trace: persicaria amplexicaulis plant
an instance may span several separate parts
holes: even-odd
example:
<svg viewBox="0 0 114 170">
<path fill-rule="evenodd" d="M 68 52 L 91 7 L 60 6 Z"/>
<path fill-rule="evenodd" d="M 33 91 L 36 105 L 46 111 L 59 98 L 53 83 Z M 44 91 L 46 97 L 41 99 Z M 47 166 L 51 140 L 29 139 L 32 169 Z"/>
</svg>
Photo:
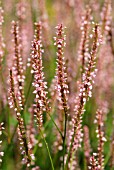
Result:
<svg viewBox="0 0 114 170">
<path fill-rule="evenodd" d="M 113 129 L 114 121 L 114 78 L 113 74 L 114 70 L 114 61 L 113 21 L 114 17 L 113 10 L 113 2 L 110 0 L 104 0 L 100 1 L 96 0 L 87 1 L 83 0 L 66 0 L 60 1 L 56 0 L 52 1 L 27 1 L 5 0 L 0 3 L 0 122 L 4 122 L 0 124 L 0 169 L 5 170 L 61 170 L 114 170 L 114 133 Z"/>
</svg>

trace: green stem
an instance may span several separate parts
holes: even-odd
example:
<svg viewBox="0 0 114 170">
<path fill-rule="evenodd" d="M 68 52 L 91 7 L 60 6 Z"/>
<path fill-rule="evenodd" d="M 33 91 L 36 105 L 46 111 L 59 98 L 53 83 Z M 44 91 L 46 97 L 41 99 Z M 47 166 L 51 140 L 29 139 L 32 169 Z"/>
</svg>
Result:
<svg viewBox="0 0 114 170">
<path fill-rule="evenodd" d="M 74 133 L 72 137 L 71 143 L 68 154 L 65 167 L 65 170 L 67 170 L 68 166 L 68 164 L 70 157 L 71 152 L 74 140 L 75 133 L 76 129 L 75 128 Z"/>
<path fill-rule="evenodd" d="M 52 170 L 54 170 L 54 167 L 52 159 L 48 145 L 48 143 L 47 143 L 45 138 L 41 130 L 40 132 L 41 134 L 45 144 L 47 149 L 50 160 L 52 168 Z"/>
<path fill-rule="evenodd" d="M 66 135 L 67 122 L 67 112 L 65 112 L 65 119 L 64 130 L 63 143 L 63 170 L 64 170 L 64 163 L 65 151 L 65 147 Z"/>
<path fill-rule="evenodd" d="M 50 117 L 55 126 L 60 134 L 63 140 L 63 136 L 62 133 L 57 125 L 54 120 L 52 116 L 48 111 L 47 113 Z"/>
</svg>

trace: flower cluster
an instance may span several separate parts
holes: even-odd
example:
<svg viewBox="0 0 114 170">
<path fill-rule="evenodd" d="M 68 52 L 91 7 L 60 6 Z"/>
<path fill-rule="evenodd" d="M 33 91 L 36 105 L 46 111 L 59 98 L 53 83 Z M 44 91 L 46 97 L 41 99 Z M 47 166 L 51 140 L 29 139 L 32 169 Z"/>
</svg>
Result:
<svg viewBox="0 0 114 170">
<path fill-rule="evenodd" d="M 96 157 L 95 159 L 96 153 L 94 153 L 93 156 L 90 157 L 90 166 L 88 168 L 91 170 L 99 170 L 97 164 Z"/>
<path fill-rule="evenodd" d="M 12 70 L 13 68 L 14 78 L 15 90 L 18 103 L 18 104 L 22 111 L 24 107 L 24 82 L 25 78 L 24 73 L 23 60 L 20 52 L 21 48 L 21 38 L 19 33 L 19 29 L 18 22 L 13 21 L 12 24 L 12 32 L 14 36 L 14 40 L 13 38 L 14 44 L 14 57 L 13 66 Z"/>
<path fill-rule="evenodd" d="M 13 106 L 16 113 L 16 117 L 18 122 L 18 136 L 20 143 L 21 147 L 20 145 L 21 154 L 23 155 L 23 163 L 24 163 L 28 166 L 30 166 L 31 161 L 32 157 L 30 153 L 29 152 L 30 149 L 28 143 L 26 135 L 25 125 L 23 117 L 21 114 L 21 111 L 18 105 L 16 97 L 14 82 L 13 73 L 12 75 L 12 70 L 10 70 L 10 78 L 9 83 L 10 81 L 9 97 L 9 104 L 11 109 Z M 10 101 L 11 100 L 13 101 Z"/>
<path fill-rule="evenodd" d="M 33 85 L 35 89 L 33 93 L 36 95 L 35 98 L 34 103 L 35 101 L 34 107 L 34 111 L 37 119 L 37 123 L 40 130 L 41 129 L 43 120 L 42 114 L 46 109 L 47 113 L 49 110 L 48 103 L 46 95 L 48 93 L 44 90 L 47 88 L 47 84 L 48 83 L 44 82 L 44 76 L 42 62 L 42 54 L 43 52 L 41 40 L 41 22 L 40 22 L 36 25 L 38 30 L 36 30 L 36 34 L 34 39 L 32 43 L 32 53 L 31 58 L 32 68 L 31 72 L 34 76 L 34 82 L 31 84 Z"/>
<path fill-rule="evenodd" d="M 65 40 L 66 36 L 64 34 L 64 29 L 62 25 L 62 24 L 56 27 L 58 31 L 57 32 L 57 37 L 54 37 L 55 43 L 53 44 L 57 46 L 57 67 L 56 74 L 55 78 L 57 83 L 55 87 L 55 91 L 56 90 L 58 94 L 57 98 L 60 104 L 60 109 L 64 110 L 65 112 L 66 113 L 68 109 L 68 103 L 67 105 L 68 98 L 68 94 L 69 92 L 67 82 L 67 76 L 66 71 L 65 62 L 63 54 L 64 54 L 63 49 L 65 46 L 66 45 Z"/>
<path fill-rule="evenodd" d="M 98 49 L 99 46 L 102 42 L 101 36 L 98 35 L 100 34 L 98 25 L 96 23 L 95 28 L 93 28 L 94 35 L 93 36 L 93 44 L 91 49 L 90 54 L 88 57 L 88 65 L 85 69 L 85 73 L 83 73 L 82 78 L 83 83 L 81 84 L 83 84 L 83 88 L 81 89 L 83 92 L 83 102 L 87 102 L 85 101 L 90 97 L 92 97 L 92 83 L 94 83 L 94 79 L 96 75 L 97 69 L 95 69 L 96 59 L 96 53 Z"/>
<path fill-rule="evenodd" d="M 104 142 L 106 142 L 106 138 L 104 137 L 103 126 L 104 125 L 103 122 L 103 112 L 101 110 L 97 110 L 96 114 L 96 118 L 95 123 L 97 123 L 97 127 L 98 126 L 96 131 L 98 140 L 98 155 L 97 153 L 98 157 L 98 166 L 100 170 L 103 170 L 104 168 L 104 161 L 103 150 Z"/>
<path fill-rule="evenodd" d="M 79 53 L 79 60 L 81 60 L 82 64 L 82 75 L 84 72 L 85 67 L 86 65 L 87 60 L 88 62 L 89 48 L 89 33 L 88 35 L 90 26 L 91 13 L 91 9 L 88 7 L 87 6 L 86 13 L 82 18 L 81 33 L 82 36 L 81 39 Z"/>
<path fill-rule="evenodd" d="M 96 24 L 94 29 L 93 30 L 94 33 L 93 38 L 93 43 L 91 51 L 89 56 L 88 59 L 89 60 L 88 63 L 87 67 L 85 68 L 85 72 L 83 74 L 82 79 L 82 83 L 80 85 L 80 89 L 79 94 L 76 99 L 75 112 L 75 113 L 72 119 L 72 123 L 73 127 L 71 132 L 69 145 L 71 149 L 71 159 L 74 152 L 81 146 L 80 143 L 82 140 L 83 133 L 82 132 L 82 117 L 85 110 L 84 111 L 84 107 L 86 103 L 86 102 L 92 95 L 92 85 L 94 82 L 94 78 L 96 75 L 96 71 L 95 67 L 96 61 L 96 54 L 99 44 L 99 34 L 98 25 Z"/>
<path fill-rule="evenodd" d="M 34 41 L 39 41 L 40 40 L 41 42 L 42 38 L 42 35 L 41 37 L 42 31 L 42 24 L 40 20 L 39 22 L 34 24 L 36 28 L 35 31 L 34 37 Z M 28 67 L 31 66 L 32 68 L 32 60 L 31 62 L 32 58 L 31 55 L 29 58 L 28 56 L 28 61 L 27 65 Z M 42 52 L 43 54 L 43 50 L 42 48 Z M 33 42 L 32 43 L 33 45 Z M 32 47 L 32 49 L 33 49 L 33 48 Z"/>
</svg>

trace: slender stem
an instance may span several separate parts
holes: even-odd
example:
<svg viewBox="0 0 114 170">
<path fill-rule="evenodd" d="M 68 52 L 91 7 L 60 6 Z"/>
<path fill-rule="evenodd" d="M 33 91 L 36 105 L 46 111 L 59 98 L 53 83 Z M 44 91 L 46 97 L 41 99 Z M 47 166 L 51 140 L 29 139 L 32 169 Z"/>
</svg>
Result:
<svg viewBox="0 0 114 170">
<path fill-rule="evenodd" d="M 50 117 L 55 126 L 60 134 L 63 140 L 63 138 L 64 138 L 62 134 L 62 133 L 59 128 L 55 122 L 53 118 L 49 112 L 46 113 L 50 116 Z"/>
<path fill-rule="evenodd" d="M 50 113 L 48 114 L 51 118 L 49 121 L 45 123 L 43 127 L 44 127 L 45 130 L 46 128 L 50 123 L 50 120 L 51 122 L 53 118 L 51 114 L 50 116 Z M 55 125 L 61 135 L 61 136 L 63 140 L 63 136 L 60 130 L 56 124 L 55 121 L 53 119 L 54 122 L 52 123 L 55 123 Z M 37 139 L 40 143 L 41 138 L 41 134 L 40 133 Z M 34 150 L 34 154 L 36 151 L 38 146 L 37 144 Z M 43 130 L 43 132 L 44 132 L 44 131 Z"/>
<path fill-rule="evenodd" d="M 67 122 L 67 112 L 65 112 L 65 119 L 64 130 L 63 143 L 63 170 L 64 170 L 64 164 L 65 152 L 65 147 L 66 135 Z"/>
<path fill-rule="evenodd" d="M 50 122 L 51 121 L 47 122 L 46 122 L 43 127 L 44 127 L 42 130 L 43 134 L 44 133 L 46 128 Z M 40 132 L 38 138 L 37 136 L 38 143 L 39 145 L 41 138 L 42 138 Z M 37 144 L 34 148 L 34 155 L 36 153 L 38 146 Z M 50 120 L 51 120 L 51 119 L 50 118 Z"/>
<path fill-rule="evenodd" d="M 65 167 L 65 170 L 67 170 L 68 166 L 68 162 L 69 160 L 72 147 L 74 140 L 75 133 L 76 129 L 75 128 L 74 133 L 72 137 L 71 143 L 68 154 Z"/>
<path fill-rule="evenodd" d="M 40 132 L 41 134 L 45 144 L 47 149 L 50 160 L 52 168 L 52 170 L 54 170 L 54 167 L 52 159 L 49 148 L 48 143 L 47 143 L 45 138 L 41 130 Z"/>
</svg>

